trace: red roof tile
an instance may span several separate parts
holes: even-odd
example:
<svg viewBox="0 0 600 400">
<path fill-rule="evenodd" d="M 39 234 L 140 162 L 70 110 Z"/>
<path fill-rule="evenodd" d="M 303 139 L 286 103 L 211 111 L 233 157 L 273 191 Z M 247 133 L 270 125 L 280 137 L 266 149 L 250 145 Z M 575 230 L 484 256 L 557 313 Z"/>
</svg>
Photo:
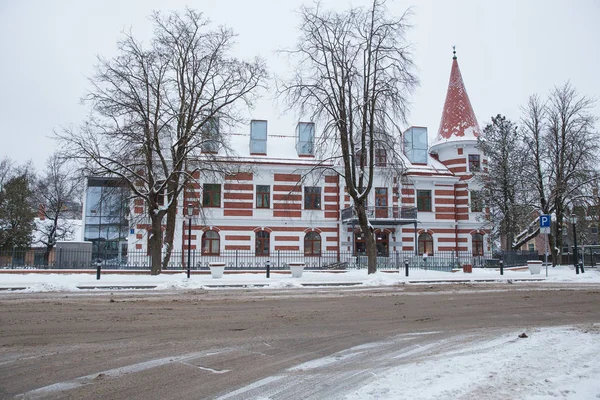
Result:
<svg viewBox="0 0 600 400">
<path fill-rule="evenodd" d="M 441 121 L 436 141 L 440 141 L 455 138 L 477 138 L 480 134 L 480 129 L 469 99 L 456 58 L 455 56 L 453 60 L 449 83 Z"/>
</svg>

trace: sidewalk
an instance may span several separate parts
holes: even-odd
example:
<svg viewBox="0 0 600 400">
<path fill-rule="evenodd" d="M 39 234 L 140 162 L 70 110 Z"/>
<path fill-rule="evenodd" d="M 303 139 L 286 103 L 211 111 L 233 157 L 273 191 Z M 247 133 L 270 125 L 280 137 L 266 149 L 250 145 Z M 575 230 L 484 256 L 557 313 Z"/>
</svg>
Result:
<svg viewBox="0 0 600 400">
<path fill-rule="evenodd" d="M 545 269 L 538 275 L 531 275 L 527 269 L 505 269 L 503 276 L 497 269 L 480 269 L 474 268 L 472 273 L 427 271 L 423 270 L 410 270 L 407 278 L 403 270 L 383 272 L 368 275 L 366 270 L 355 270 L 340 272 L 305 272 L 301 278 L 292 278 L 288 271 L 272 271 L 269 279 L 264 273 L 229 273 L 225 270 L 225 275 L 219 279 L 213 279 L 210 274 L 193 273 L 189 280 L 184 272 L 163 274 L 154 276 L 138 271 L 103 271 L 100 280 L 96 279 L 95 271 L 33 271 L 0 270 L 0 291 L 37 292 L 67 292 L 85 290 L 106 290 L 129 289 L 165 290 L 244 288 L 270 288 L 277 289 L 327 286 L 331 287 L 366 286 L 390 286 L 404 284 L 449 283 L 526 281 L 549 282 L 573 282 L 600 283 L 600 274 L 597 269 L 587 269 L 585 273 L 576 275 L 573 267 L 561 266 L 555 268 L 549 267 L 547 278 Z"/>
</svg>

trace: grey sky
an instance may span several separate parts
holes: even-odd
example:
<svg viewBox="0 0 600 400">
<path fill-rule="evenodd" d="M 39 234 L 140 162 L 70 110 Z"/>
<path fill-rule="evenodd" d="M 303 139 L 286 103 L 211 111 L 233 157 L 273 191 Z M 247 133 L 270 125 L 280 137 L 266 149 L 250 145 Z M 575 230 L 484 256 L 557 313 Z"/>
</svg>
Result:
<svg viewBox="0 0 600 400">
<path fill-rule="evenodd" d="M 217 24 L 226 24 L 239 34 L 236 54 L 241 57 L 261 56 L 267 59 L 271 73 L 282 73 L 287 62 L 275 54 L 276 49 L 293 46 L 297 37 L 298 16 L 296 11 L 304 1 L 231 0 L 211 1 L 106 0 L 94 2 L 83 1 L 3 0 L 0 5 L 0 158 L 8 156 L 21 163 L 31 159 L 39 169 L 57 145 L 50 138 L 54 129 L 80 124 L 88 110 L 78 102 L 89 87 L 86 78 L 92 74 L 97 54 L 108 57 L 115 54 L 116 42 L 122 31 L 131 28 L 137 38 L 149 38 L 152 27 L 147 19 L 152 10 L 181 10 L 187 5 L 201 11 Z M 558 1 L 528 1 L 520 0 L 488 1 L 472 0 L 450 1 L 408 1 L 390 0 L 387 7 L 398 16 L 409 6 L 413 6 L 412 29 L 408 37 L 414 45 L 414 53 L 421 85 L 414 96 L 409 125 L 427 126 L 431 137 L 437 133 L 451 67 L 452 45 L 456 44 L 459 63 L 474 110 L 482 127 L 496 114 L 501 113 L 515 120 L 519 118 L 519 108 L 533 92 L 545 96 L 553 86 L 570 80 L 581 93 L 600 99 L 600 0 Z M 271 99 L 265 98 L 248 117 L 269 120 L 269 134 L 293 134 L 297 118 L 293 115 L 282 116 Z M 344 9 L 349 4 L 368 4 L 368 1 L 322 0 L 326 8 Z M 593 111 L 600 117 L 600 104 Z"/>
</svg>

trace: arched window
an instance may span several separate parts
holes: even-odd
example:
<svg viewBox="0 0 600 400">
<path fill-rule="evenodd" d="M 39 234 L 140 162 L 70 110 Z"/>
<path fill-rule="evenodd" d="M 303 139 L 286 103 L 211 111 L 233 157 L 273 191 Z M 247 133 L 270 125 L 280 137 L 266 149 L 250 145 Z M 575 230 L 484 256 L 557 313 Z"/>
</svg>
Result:
<svg viewBox="0 0 600 400">
<path fill-rule="evenodd" d="M 269 232 L 265 231 L 260 231 L 256 233 L 255 244 L 255 256 L 269 256 L 270 244 L 270 236 Z"/>
<path fill-rule="evenodd" d="M 476 233 L 472 235 L 472 254 L 475 256 L 481 256 L 484 254 L 483 239 L 483 235 L 479 233 Z"/>
<path fill-rule="evenodd" d="M 305 256 L 319 256 L 321 253 L 321 238 L 318 232 L 308 232 L 304 238 L 304 250 Z"/>
<path fill-rule="evenodd" d="M 219 235 L 216 231 L 210 230 L 203 233 L 202 239 L 202 255 L 220 255 L 220 239 Z"/>
<path fill-rule="evenodd" d="M 386 257 L 389 256 L 389 235 L 386 233 L 381 231 L 377 231 L 376 233 L 376 237 L 377 255 Z"/>
<path fill-rule="evenodd" d="M 366 252 L 366 243 L 364 235 L 360 230 L 356 230 L 354 234 L 355 240 L 355 244 L 354 249 L 355 255 L 364 255 Z"/>
<path fill-rule="evenodd" d="M 418 251 L 419 255 L 427 254 L 431 256 L 433 256 L 433 240 L 432 236 L 428 233 L 421 233 L 418 238 Z"/>
</svg>

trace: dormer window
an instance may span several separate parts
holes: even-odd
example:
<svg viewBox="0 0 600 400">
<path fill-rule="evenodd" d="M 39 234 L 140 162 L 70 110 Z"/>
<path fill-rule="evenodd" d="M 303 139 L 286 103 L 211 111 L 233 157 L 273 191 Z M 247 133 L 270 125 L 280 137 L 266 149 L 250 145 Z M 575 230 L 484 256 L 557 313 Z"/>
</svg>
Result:
<svg viewBox="0 0 600 400">
<path fill-rule="evenodd" d="M 428 144 L 428 137 L 427 128 L 423 127 L 410 127 L 403 135 L 404 154 L 405 154 L 411 163 L 420 164 L 427 164 Z"/>
<path fill-rule="evenodd" d="M 250 154 L 255 155 L 267 155 L 267 121 L 261 120 L 251 120 L 250 145 Z"/>
<path fill-rule="evenodd" d="M 296 129 L 296 148 L 298 156 L 314 156 L 314 147 L 315 127 L 314 123 L 310 122 L 299 122 Z"/>
</svg>

